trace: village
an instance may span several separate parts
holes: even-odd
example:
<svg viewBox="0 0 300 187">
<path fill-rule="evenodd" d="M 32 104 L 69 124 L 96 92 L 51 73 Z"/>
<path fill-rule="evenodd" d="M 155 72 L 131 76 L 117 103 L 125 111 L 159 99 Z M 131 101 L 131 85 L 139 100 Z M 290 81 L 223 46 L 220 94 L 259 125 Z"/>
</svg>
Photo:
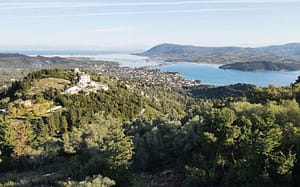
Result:
<svg viewBox="0 0 300 187">
<path fill-rule="evenodd" d="M 113 67 L 102 64 L 103 65 L 97 66 L 96 64 L 95 69 L 97 73 L 112 77 L 114 77 L 120 79 L 132 80 L 157 85 L 168 85 L 175 88 L 193 87 L 198 86 L 200 85 L 201 81 L 197 80 L 189 80 L 185 79 L 177 72 L 163 72 L 157 69 L 151 69 L 147 67 L 138 68 L 122 67 Z"/>
</svg>

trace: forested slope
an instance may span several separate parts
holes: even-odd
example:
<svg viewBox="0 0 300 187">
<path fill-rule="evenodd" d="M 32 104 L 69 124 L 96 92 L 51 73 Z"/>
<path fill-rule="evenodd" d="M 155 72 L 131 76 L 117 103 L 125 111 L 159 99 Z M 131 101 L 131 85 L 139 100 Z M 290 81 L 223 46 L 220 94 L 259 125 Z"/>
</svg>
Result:
<svg viewBox="0 0 300 187">
<path fill-rule="evenodd" d="M 115 186 L 296 186 L 300 184 L 300 107 L 300 87 L 299 80 L 289 87 L 281 87 L 269 86 L 268 88 L 248 87 L 240 97 L 232 97 L 229 93 L 220 98 L 194 98 L 183 90 L 177 90 L 167 87 L 113 79 L 91 73 L 91 77 L 94 81 L 109 84 L 109 91 L 100 90 L 96 93 L 81 92 L 73 95 L 61 94 L 62 88 L 66 88 L 75 83 L 78 75 L 68 70 L 53 69 L 40 71 L 29 74 L 22 81 L 16 82 L 9 88 L 1 93 L 1 109 L 8 109 L 0 115 L 0 184 L 6 186 L 74 186 L 78 185 Z M 33 89 L 42 81 L 50 78 L 55 82 L 42 89 Z M 58 106 L 62 107 L 56 110 L 49 110 Z"/>
</svg>

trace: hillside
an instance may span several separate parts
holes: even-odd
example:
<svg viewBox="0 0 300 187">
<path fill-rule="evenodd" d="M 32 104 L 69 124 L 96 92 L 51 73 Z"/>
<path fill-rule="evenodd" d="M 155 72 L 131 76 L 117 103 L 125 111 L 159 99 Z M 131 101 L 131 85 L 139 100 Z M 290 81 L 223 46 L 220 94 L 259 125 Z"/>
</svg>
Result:
<svg viewBox="0 0 300 187">
<path fill-rule="evenodd" d="M 225 87 L 194 87 L 191 91 L 193 97 L 184 90 L 176 89 L 166 85 L 155 85 L 132 81 L 119 80 L 87 71 L 93 81 L 108 85 L 110 89 L 93 92 L 85 90 L 72 94 L 66 94 L 61 92 L 80 81 L 78 71 L 54 69 L 48 69 L 30 73 L 21 80 L 13 83 L 10 87 L 0 91 L 0 186 L 139 186 L 153 186 L 157 187 L 176 186 L 275 186 L 283 186 L 287 181 L 294 186 L 299 186 L 300 146 L 299 142 L 300 132 L 300 88 L 299 79 L 291 86 L 261 88 L 242 84 Z"/>
<path fill-rule="evenodd" d="M 218 68 L 225 69 L 230 69 L 244 71 L 295 71 L 300 70 L 300 63 L 275 63 L 268 61 L 256 61 L 252 62 L 241 62 L 230 64 L 223 65 Z"/>
<path fill-rule="evenodd" d="M 86 58 L 67 58 L 55 57 L 33 56 L 28 56 L 20 54 L 14 53 L 0 53 L 0 86 L 7 85 L 11 83 L 11 81 L 18 80 L 24 77 L 27 73 L 43 69 L 54 68 L 68 69 L 77 67 L 81 67 L 81 69 L 93 69 L 94 65 L 98 65 L 103 63 L 105 61 L 97 61 Z M 115 62 L 110 62 L 110 66 L 116 66 L 119 64 Z"/>
<path fill-rule="evenodd" d="M 284 63 L 288 62 L 299 63 L 300 61 L 300 44 L 296 43 L 291 43 L 291 44 L 272 46 L 252 48 L 234 47 L 200 47 L 188 45 L 162 44 L 154 47 L 145 52 L 136 55 L 147 56 L 151 58 L 156 59 L 167 61 L 184 61 L 201 63 L 224 64 L 229 64 L 239 62 L 267 61 L 269 61 L 276 63 Z"/>
</svg>

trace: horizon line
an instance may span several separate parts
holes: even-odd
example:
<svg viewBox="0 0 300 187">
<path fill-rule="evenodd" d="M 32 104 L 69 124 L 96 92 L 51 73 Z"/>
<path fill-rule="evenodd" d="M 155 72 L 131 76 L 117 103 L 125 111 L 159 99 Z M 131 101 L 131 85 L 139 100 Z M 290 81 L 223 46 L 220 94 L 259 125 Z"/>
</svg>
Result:
<svg viewBox="0 0 300 187">
<path fill-rule="evenodd" d="M 268 47 L 273 46 L 281 46 L 293 44 L 299 44 L 300 46 L 300 41 L 298 42 L 288 42 L 280 43 L 274 44 L 276 43 L 268 44 L 246 44 L 226 45 L 201 45 L 173 43 L 166 42 L 154 45 L 151 45 L 152 47 L 145 48 L 143 47 L 129 47 L 125 49 L 123 48 L 125 47 L 113 47 L 110 49 L 105 49 L 101 47 L 102 48 L 94 47 L 98 49 L 86 48 L 76 48 L 70 47 L 69 49 L 66 47 L 42 47 L 42 49 L 32 49 L 36 47 L 34 46 L 25 46 L 21 48 L 16 47 L 18 48 L 12 49 L 14 48 L 8 47 L 11 49 L 5 49 L 2 47 L 0 47 L 0 53 L 2 52 L 15 51 L 24 51 L 31 52 L 38 51 L 45 52 L 49 51 L 66 52 L 70 51 L 70 52 L 74 51 L 83 52 L 113 52 L 122 51 L 143 50 L 147 50 L 151 48 L 157 46 L 166 44 L 175 45 L 189 46 L 200 47 L 208 47 L 206 48 L 215 47 L 215 48 L 222 47 L 231 47 L 252 48 Z M 31 49 L 27 49 L 31 47 L 33 48 Z"/>
</svg>

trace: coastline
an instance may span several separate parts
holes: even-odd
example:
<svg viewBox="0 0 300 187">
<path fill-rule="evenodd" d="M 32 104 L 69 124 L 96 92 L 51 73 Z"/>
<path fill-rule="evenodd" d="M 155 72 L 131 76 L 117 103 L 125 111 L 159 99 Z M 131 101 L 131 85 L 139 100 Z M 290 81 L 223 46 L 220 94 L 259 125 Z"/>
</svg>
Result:
<svg viewBox="0 0 300 187">
<path fill-rule="evenodd" d="M 92 56 L 90 55 L 46 55 L 49 56 L 57 56 L 70 58 L 74 59 L 87 59 L 93 61 L 109 62 L 113 62 L 118 63 L 119 68 L 125 68 L 127 67 L 135 69 L 138 68 L 148 68 L 151 70 L 157 69 L 164 72 L 178 72 L 184 79 L 189 80 L 201 80 L 202 84 L 220 86 L 222 86 L 240 83 L 251 84 L 264 87 L 268 86 L 270 84 L 274 84 L 280 86 L 287 86 L 291 84 L 300 75 L 300 71 L 244 71 L 227 69 L 223 69 L 219 68 L 223 64 L 210 64 L 206 63 L 186 62 L 176 62 L 156 61 L 147 57 L 143 57 L 135 55 L 127 54 L 111 53 L 113 54 L 104 54 Z"/>
</svg>

